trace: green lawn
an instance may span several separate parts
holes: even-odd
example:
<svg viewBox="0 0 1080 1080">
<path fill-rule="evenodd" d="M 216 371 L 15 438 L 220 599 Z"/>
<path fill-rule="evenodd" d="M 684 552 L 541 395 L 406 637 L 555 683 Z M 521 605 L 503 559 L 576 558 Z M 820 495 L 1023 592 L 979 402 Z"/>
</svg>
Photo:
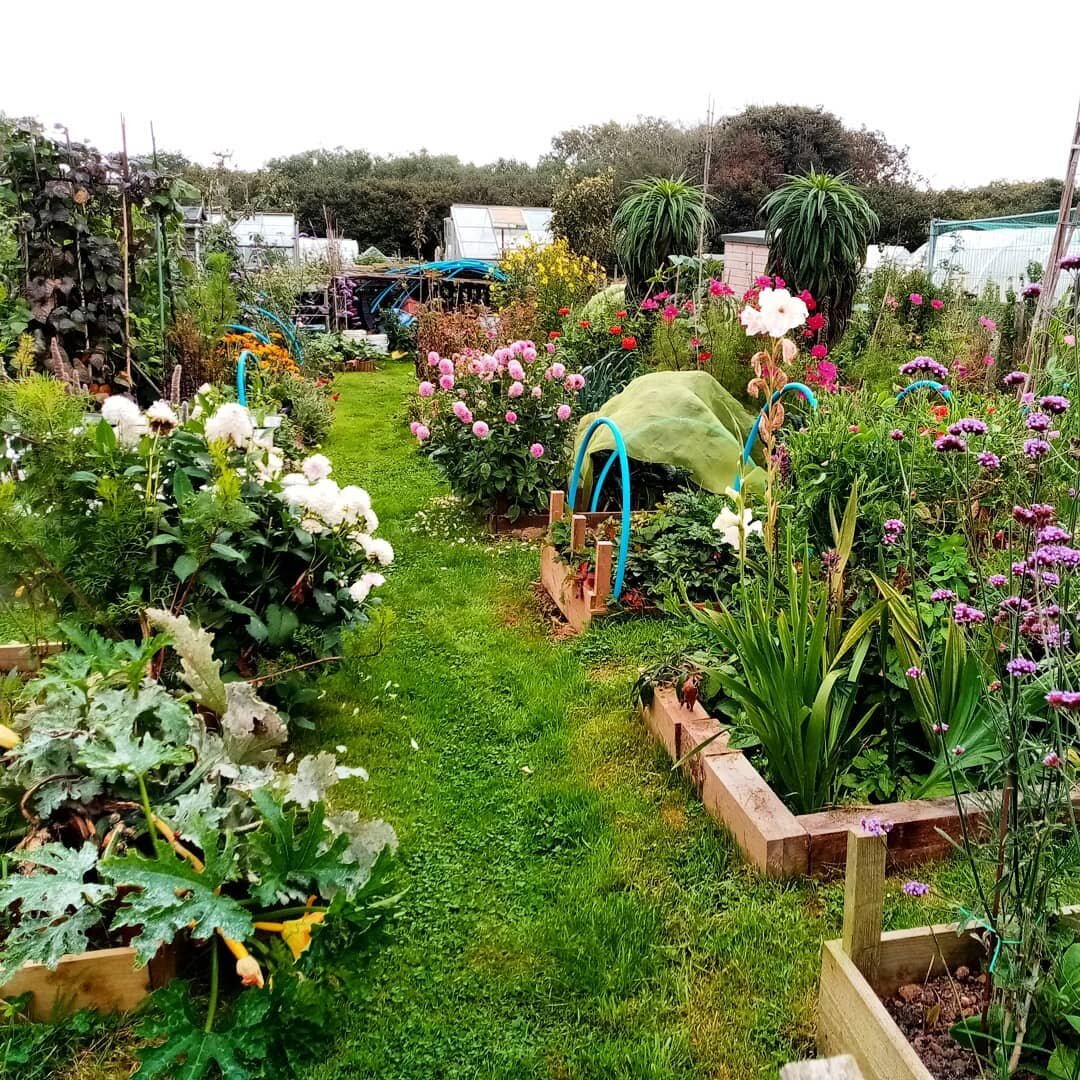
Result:
<svg viewBox="0 0 1080 1080">
<path fill-rule="evenodd" d="M 550 641 L 533 601 L 537 549 L 520 543 L 497 543 L 441 514 L 425 518 L 445 492 L 437 470 L 416 454 L 406 423 L 406 400 L 414 381 L 409 366 L 390 365 L 380 373 L 343 376 L 336 426 L 326 447 L 339 480 L 368 488 L 398 558 L 382 596 L 395 615 L 384 646 L 360 687 L 329 679 L 328 716 L 307 743 L 348 745 L 347 761 L 369 767 L 370 783 L 352 782 L 343 797 L 396 825 L 409 890 L 398 932 L 371 967 L 370 999 L 343 1014 L 341 1035 L 317 1078 L 632 1078 L 776 1076 L 777 1066 L 810 1050 L 820 940 L 839 929 L 840 887 L 767 883 L 750 873 L 649 738 L 631 703 L 631 689 L 640 665 L 663 655 L 671 629 L 658 621 L 609 624 L 572 643 Z M 890 890 L 893 917 L 921 923 L 926 910 L 900 899 L 895 881 Z"/>
<path fill-rule="evenodd" d="M 574 1080 L 775 1077 L 779 1064 L 811 1053 L 820 941 L 839 932 L 841 885 L 767 883 L 750 872 L 649 737 L 630 700 L 639 667 L 667 656 L 677 642 L 674 624 L 653 619 L 604 624 L 571 642 L 552 640 L 532 596 L 539 565 L 536 546 L 491 540 L 448 509 L 438 470 L 417 454 L 407 428 L 406 405 L 414 380 L 410 366 L 390 363 L 379 373 L 342 376 L 336 426 L 326 447 L 338 480 L 366 486 L 398 558 L 381 593 L 391 614 L 380 653 L 363 666 L 364 675 L 327 675 L 318 726 L 298 739 L 300 753 L 344 744 L 343 762 L 367 766 L 371 781 L 349 780 L 335 788 L 336 802 L 388 820 L 399 830 L 401 874 L 408 888 L 393 938 L 370 963 L 365 999 L 342 1006 L 339 1032 L 310 1080 L 431 1080 L 484 1078 Z M 132 1066 L 130 1025 L 91 1046 L 71 1031 L 75 1055 L 51 1075 L 83 1080 L 126 1077 Z M 890 883 L 886 916 L 891 925 L 915 925 L 950 912 L 901 897 L 898 878 Z M 945 866 L 932 878 L 947 887 L 961 872 Z"/>
</svg>

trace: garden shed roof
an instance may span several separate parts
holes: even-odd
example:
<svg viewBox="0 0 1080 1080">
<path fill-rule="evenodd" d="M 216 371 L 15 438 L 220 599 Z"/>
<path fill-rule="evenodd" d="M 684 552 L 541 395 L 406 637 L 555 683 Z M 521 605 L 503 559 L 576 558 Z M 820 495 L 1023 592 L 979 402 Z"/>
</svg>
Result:
<svg viewBox="0 0 1080 1080">
<path fill-rule="evenodd" d="M 760 245 L 766 245 L 766 233 L 763 228 L 762 230 L 753 230 L 729 233 L 721 235 L 721 240 L 726 244 L 730 242 L 737 243 Z"/>
</svg>

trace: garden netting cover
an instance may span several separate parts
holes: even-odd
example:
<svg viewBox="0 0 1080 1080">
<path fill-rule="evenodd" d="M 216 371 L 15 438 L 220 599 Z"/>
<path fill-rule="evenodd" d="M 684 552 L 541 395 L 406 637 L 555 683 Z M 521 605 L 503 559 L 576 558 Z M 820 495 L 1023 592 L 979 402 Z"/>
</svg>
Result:
<svg viewBox="0 0 1080 1080">
<path fill-rule="evenodd" d="M 585 432 L 595 419 L 602 416 L 614 422 L 622 434 L 629 457 L 637 461 L 670 465 L 687 470 L 699 485 L 718 494 L 734 485 L 742 452 L 754 419 L 722 385 L 706 371 L 656 372 L 637 377 L 596 412 L 587 415 L 579 422 L 575 447 L 575 460 Z M 587 493 L 592 487 L 592 454 L 614 450 L 614 437 L 604 426 L 594 433 L 582 471 L 582 487 Z M 744 478 L 744 487 L 764 487 L 764 472 L 756 466 Z"/>
</svg>

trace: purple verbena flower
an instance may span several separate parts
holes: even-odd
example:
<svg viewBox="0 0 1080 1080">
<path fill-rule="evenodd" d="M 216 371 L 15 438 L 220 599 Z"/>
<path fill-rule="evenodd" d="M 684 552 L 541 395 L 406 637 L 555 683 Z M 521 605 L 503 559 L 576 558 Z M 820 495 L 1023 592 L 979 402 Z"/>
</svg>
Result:
<svg viewBox="0 0 1080 1080">
<path fill-rule="evenodd" d="M 940 380 L 948 379 L 949 372 L 947 367 L 930 357 L 920 356 L 899 366 L 899 373 L 906 376 L 919 375 L 930 375 Z"/>
<path fill-rule="evenodd" d="M 991 470 L 999 468 L 1001 463 L 999 457 L 991 451 L 982 451 L 977 456 L 978 464 L 984 469 Z"/>
<path fill-rule="evenodd" d="M 941 588 L 933 591 L 930 595 L 930 600 L 934 602 L 948 601 L 952 601 L 956 599 L 956 595 L 954 591 L 946 588 Z"/>
<path fill-rule="evenodd" d="M 1031 283 L 1023 290 L 1022 295 L 1024 299 L 1035 299 L 1039 297 L 1041 293 L 1041 285 L 1037 283 Z"/>
<path fill-rule="evenodd" d="M 1006 665 L 1006 670 L 1009 675 L 1015 678 L 1020 678 L 1034 674 L 1037 670 L 1037 664 L 1027 657 L 1019 656 L 1010 660 Z"/>
<path fill-rule="evenodd" d="M 1003 378 L 1003 384 L 1008 387 L 1018 386 L 1026 383 L 1028 377 L 1027 373 L 1018 370 L 1014 370 L 1006 374 Z"/>
<path fill-rule="evenodd" d="M 1036 540 L 1040 543 L 1066 543 L 1072 539 L 1072 534 L 1054 523 L 1041 527 L 1036 534 Z"/>
<path fill-rule="evenodd" d="M 1006 585 L 1007 579 L 1005 575 L 999 574 L 995 574 L 988 577 L 987 584 L 993 587 L 1002 587 Z"/>
<path fill-rule="evenodd" d="M 902 891 L 908 896 L 918 898 L 926 896 L 930 893 L 930 886 L 923 882 L 916 880 L 912 880 L 905 883 L 902 887 Z"/>
<path fill-rule="evenodd" d="M 891 822 L 884 822 L 875 817 L 861 818 L 861 826 L 866 833 L 870 835 L 882 837 L 888 834 L 891 830 L 893 826 Z"/>
<path fill-rule="evenodd" d="M 975 417 L 964 417 L 954 423 L 947 429 L 950 434 L 957 435 L 965 434 L 984 435 L 988 433 L 988 428 L 985 422 Z"/>
<path fill-rule="evenodd" d="M 1070 711 L 1080 711 L 1080 691 L 1074 691 L 1052 690 L 1046 694 L 1045 699 L 1052 708 L 1063 709 Z"/>
<path fill-rule="evenodd" d="M 953 609 L 953 619 L 957 625 L 963 625 L 980 624 L 985 622 L 986 616 L 984 612 L 963 602 L 958 602 Z"/>
<path fill-rule="evenodd" d="M 1059 265 L 1061 269 L 1068 271 L 1080 270 L 1080 254 L 1071 254 L 1062 259 Z"/>
<path fill-rule="evenodd" d="M 1050 418 L 1044 414 L 1039 412 L 1032 412 L 1026 418 L 1025 425 L 1028 429 L 1040 432 L 1045 432 L 1049 430 L 1051 426 Z"/>
<path fill-rule="evenodd" d="M 1050 452 L 1051 448 L 1050 443 L 1043 439 L 1037 438 L 1033 438 L 1024 441 L 1023 446 L 1023 451 L 1026 456 L 1034 460 L 1040 459 Z"/>
<path fill-rule="evenodd" d="M 894 441 L 902 441 L 905 437 L 903 430 L 896 428 L 898 429 L 892 429 L 890 433 L 890 438 Z"/>
<path fill-rule="evenodd" d="M 1070 406 L 1070 401 L 1066 397 L 1059 395 L 1046 395 L 1039 398 L 1039 405 L 1048 412 L 1055 414 L 1063 414 Z"/>
<path fill-rule="evenodd" d="M 965 440 L 959 436 L 954 434 L 947 434 L 936 439 L 934 443 L 934 448 L 936 452 L 965 451 L 967 447 Z"/>
<path fill-rule="evenodd" d="M 923 672 L 921 668 L 913 665 L 907 669 L 905 673 L 907 677 L 913 679 L 913 680 L 918 679 L 922 676 Z"/>
</svg>

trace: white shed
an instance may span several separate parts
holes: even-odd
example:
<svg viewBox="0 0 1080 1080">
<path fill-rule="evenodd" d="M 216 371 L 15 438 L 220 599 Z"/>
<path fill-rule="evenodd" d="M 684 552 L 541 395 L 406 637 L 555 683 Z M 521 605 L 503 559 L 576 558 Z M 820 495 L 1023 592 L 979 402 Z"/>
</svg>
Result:
<svg viewBox="0 0 1080 1080">
<path fill-rule="evenodd" d="M 724 244 L 723 259 L 723 280 L 739 295 L 752 287 L 755 278 L 765 273 L 768 260 L 769 249 L 766 240 L 765 229 L 724 234 L 721 238 Z"/>
</svg>

